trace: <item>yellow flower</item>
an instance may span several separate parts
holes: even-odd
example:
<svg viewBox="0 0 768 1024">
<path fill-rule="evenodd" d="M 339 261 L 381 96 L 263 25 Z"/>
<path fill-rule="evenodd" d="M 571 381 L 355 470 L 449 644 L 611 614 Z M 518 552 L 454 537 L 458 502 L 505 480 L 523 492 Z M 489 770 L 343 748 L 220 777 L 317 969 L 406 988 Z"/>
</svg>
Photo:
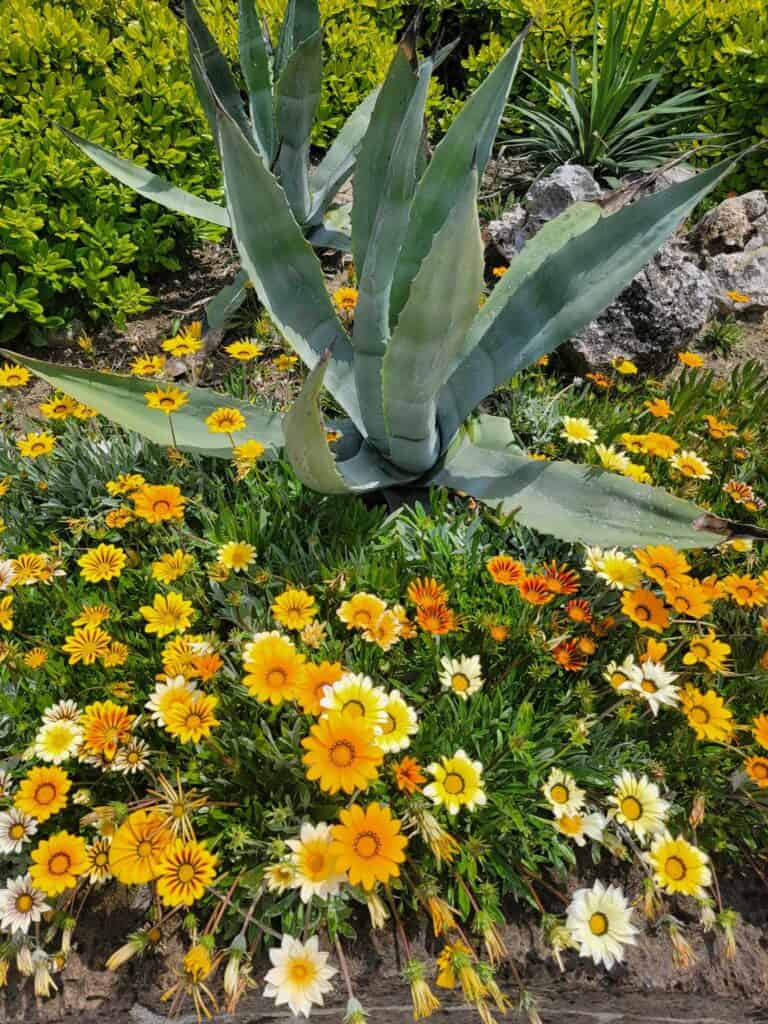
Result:
<svg viewBox="0 0 768 1024">
<path fill-rule="evenodd" d="M 659 887 L 671 894 L 679 894 L 702 898 L 706 896 L 705 888 L 711 884 L 711 873 L 709 867 L 707 854 L 687 841 L 681 836 L 674 838 L 667 832 L 661 834 L 654 840 L 646 857 L 654 873 L 654 880 Z"/>
<path fill-rule="evenodd" d="M 125 742 L 130 736 L 135 722 L 136 716 L 128 712 L 127 708 L 108 700 L 103 702 L 94 702 L 85 708 L 80 724 L 83 731 L 83 745 L 85 749 L 94 754 L 103 756 L 106 761 L 113 761 L 119 745 Z"/>
<path fill-rule="evenodd" d="M 403 698 L 398 690 L 393 690 L 388 693 L 385 709 L 385 718 L 375 739 L 375 743 L 386 753 L 399 752 L 410 746 L 411 738 L 418 730 L 418 721 L 416 713 Z"/>
<path fill-rule="evenodd" d="M 386 603 L 376 596 L 365 592 L 360 592 L 341 604 L 337 612 L 337 616 L 346 626 L 348 630 L 368 628 L 374 624 L 386 609 Z"/>
<path fill-rule="evenodd" d="M 0 626 L 7 631 L 13 630 L 14 621 L 12 608 L 14 600 L 13 594 L 0 598 Z"/>
<path fill-rule="evenodd" d="M 133 511 L 127 508 L 123 507 L 121 508 L 113 509 L 106 513 L 105 518 L 105 525 L 111 529 L 120 529 L 132 521 L 135 517 Z"/>
<path fill-rule="evenodd" d="M 347 871 L 351 884 L 360 886 L 369 891 L 373 890 L 377 882 L 387 883 L 391 878 L 399 876 L 400 870 L 399 866 L 405 859 L 407 840 L 401 833 L 400 822 L 392 817 L 389 808 L 373 802 L 366 809 L 357 804 L 339 813 L 341 824 L 333 826 L 333 841 L 331 852 L 340 871 Z"/>
<path fill-rule="evenodd" d="M 657 418 L 664 419 L 668 418 L 674 413 L 667 399 L 657 398 L 644 403 L 645 407 L 651 415 Z"/>
<path fill-rule="evenodd" d="M 331 712 L 319 720 L 312 728 L 308 737 L 302 740 L 302 745 L 307 751 L 302 759 L 307 768 L 307 776 L 310 781 L 317 781 L 322 791 L 334 794 L 340 790 L 348 794 L 366 789 L 376 777 L 384 754 L 375 741 L 376 734 L 373 726 L 361 716 Z"/>
<path fill-rule="evenodd" d="M 132 375 L 140 377 L 151 377 L 161 375 L 165 369 L 166 357 L 161 355 L 157 355 L 149 356 L 143 355 L 134 359 L 130 366 L 130 371 Z"/>
<path fill-rule="evenodd" d="M 168 385 L 164 388 L 158 387 L 153 391 L 144 393 L 147 406 L 152 409 L 156 409 L 169 416 L 183 407 L 190 400 L 186 391 L 172 385 Z"/>
<path fill-rule="evenodd" d="M 684 365 L 691 368 L 698 368 L 704 366 L 704 360 L 701 356 L 689 351 L 681 351 L 677 353 L 678 360 Z"/>
<path fill-rule="evenodd" d="M 348 313 L 354 313 L 358 300 L 358 290 L 350 287 L 339 287 L 333 294 L 333 300 L 334 304 L 338 310 Z"/>
<path fill-rule="evenodd" d="M 177 840 L 167 848 L 158 869 L 157 882 L 158 895 L 165 906 L 190 906 L 204 895 L 205 891 L 214 881 L 217 857 L 209 852 L 204 845 L 194 840 L 187 841 Z"/>
<path fill-rule="evenodd" d="M 626 591 L 636 590 L 642 581 L 640 568 L 634 558 L 627 555 L 617 549 L 612 549 L 602 554 L 597 571 L 598 577 L 606 581 L 611 589 Z"/>
<path fill-rule="evenodd" d="M 644 466 L 630 461 L 622 471 L 622 475 L 634 480 L 639 483 L 652 483 L 652 478 Z"/>
<path fill-rule="evenodd" d="M 257 358 L 263 354 L 263 348 L 259 345 L 249 339 L 242 339 L 231 343 L 225 347 L 225 350 L 231 357 L 240 361 L 250 361 Z"/>
<path fill-rule="evenodd" d="M 195 565 L 195 559 L 193 555 L 184 553 L 182 549 L 176 549 L 171 553 L 163 554 L 160 558 L 152 563 L 151 570 L 153 578 L 164 584 L 170 584 L 182 576 Z"/>
<path fill-rule="evenodd" d="M 197 742 L 208 737 L 214 727 L 220 724 L 219 720 L 215 718 L 215 709 L 218 703 L 218 698 L 213 695 L 199 695 L 191 697 L 189 701 L 180 700 L 173 703 L 167 711 L 165 726 L 170 735 L 177 736 L 182 743 Z"/>
<path fill-rule="evenodd" d="M 27 368 L 6 362 L 0 369 L 0 387 L 7 388 L 15 388 L 25 386 L 29 381 L 31 377 L 31 373 Z"/>
<path fill-rule="evenodd" d="M 731 301 L 737 304 L 741 304 L 748 303 L 752 301 L 749 296 L 737 290 L 728 290 L 725 294 Z"/>
<path fill-rule="evenodd" d="M 726 660 L 731 651 L 731 646 L 716 639 L 715 630 L 709 630 L 706 635 L 696 637 L 690 641 L 688 652 L 683 656 L 683 663 L 690 666 L 702 663 L 712 672 L 723 672 Z"/>
<path fill-rule="evenodd" d="M 308 903 L 316 896 L 324 900 L 338 892 L 341 884 L 347 881 L 345 874 L 336 869 L 335 861 L 331 853 L 332 835 L 331 828 L 325 823 L 314 825 L 308 822 L 304 822 L 298 839 L 287 840 L 287 844 L 292 852 L 291 860 L 294 871 L 292 886 L 300 889 L 300 896 L 303 902 Z"/>
<path fill-rule="evenodd" d="M 492 273 L 495 278 L 499 279 L 505 275 L 510 267 L 503 265 L 492 268 Z"/>
<path fill-rule="evenodd" d="M 54 449 L 56 442 L 55 436 L 49 432 L 46 431 L 42 432 L 30 432 L 22 438 L 17 441 L 17 445 L 22 456 L 35 459 L 48 454 Z"/>
<path fill-rule="evenodd" d="M 563 429 L 560 436 L 570 443 L 577 445 L 588 445 L 594 443 L 597 439 L 597 433 L 587 418 L 563 417 L 562 421 Z"/>
<path fill-rule="evenodd" d="M 676 579 L 671 577 L 663 586 L 665 598 L 671 608 L 681 614 L 691 618 L 702 618 L 710 614 L 712 607 L 712 602 L 709 592 L 697 580 L 686 577 Z"/>
<path fill-rule="evenodd" d="M 624 453 L 616 450 L 612 445 L 607 446 L 602 444 L 595 445 L 595 452 L 600 460 L 602 467 L 612 472 L 624 473 L 630 465 L 630 461 Z"/>
<path fill-rule="evenodd" d="M 130 494 L 141 489 L 146 483 L 145 478 L 140 474 L 134 474 L 124 473 L 119 475 L 115 480 L 111 480 L 106 483 L 106 489 L 109 494 L 113 496 L 120 496 L 126 494 Z"/>
<path fill-rule="evenodd" d="M 746 773 L 759 788 L 764 788 L 768 787 L 768 758 L 761 756 L 753 756 L 746 759 L 744 763 L 744 768 Z"/>
<path fill-rule="evenodd" d="M 66 395 L 62 395 L 56 394 L 46 402 L 39 405 L 40 411 L 46 418 L 56 420 L 63 420 L 72 415 L 77 404 L 72 398 Z"/>
<path fill-rule="evenodd" d="M 343 672 L 342 663 L 325 661 L 318 663 L 306 663 L 303 679 L 296 688 L 295 698 L 305 714 L 317 716 L 324 712 L 320 702 L 325 695 L 326 688 L 332 686 L 341 679 Z"/>
<path fill-rule="evenodd" d="M 705 693 L 688 684 L 681 692 L 681 707 L 697 739 L 727 742 L 731 739 L 734 730 L 733 715 L 726 707 L 722 698 L 711 689 Z"/>
<path fill-rule="evenodd" d="M 752 607 L 768 603 L 768 589 L 757 579 L 749 575 L 730 574 L 721 581 L 723 589 L 735 603 L 742 607 Z"/>
<path fill-rule="evenodd" d="M 435 762 L 427 766 L 427 771 L 435 780 L 425 787 L 423 792 L 438 806 L 443 805 L 449 813 L 455 815 L 464 806 L 470 811 L 485 804 L 487 800 L 482 779 L 482 764 L 478 761 L 472 761 L 463 750 L 458 750 L 452 757 L 442 757 L 440 763 Z"/>
<path fill-rule="evenodd" d="M 644 435 L 640 435 L 643 453 L 665 459 L 671 459 L 680 446 L 673 438 L 668 435 L 656 432 L 650 432 Z"/>
<path fill-rule="evenodd" d="M 282 354 L 273 359 L 272 363 L 275 368 L 280 371 L 289 371 L 298 361 L 298 357 L 294 355 Z"/>
<path fill-rule="evenodd" d="M 724 440 L 737 434 L 738 430 L 736 425 L 720 419 L 713 415 L 705 415 L 703 419 L 707 422 L 709 432 L 711 437 L 716 440 Z"/>
<path fill-rule="evenodd" d="M 670 579 L 678 579 L 687 575 L 690 571 L 690 566 L 684 554 L 667 545 L 649 545 L 644 548 L 635 549 L 633 553 L 643 574 L 658 583 L 663 585 Z"/>
<path fill-rule="evenodd" d="M 388 650 L 401 639 L 401 621 L 394 610 L 386 610 L 372 625 L 363 630 L 362 635 L 364 640 L 370 643 L 374 643 L 383 650 Z"/>
<path fill-rule="evenodd" d="M 111 617 L 111 609 L 105 605 L 96 605 L 83 607 L 79 616 L 73 622 L 73 626 L 98 626 Z"/>
<path fill-rule="evenodd" d="M 109 858 L 110 840 L 106 838 L 98 838 L 86 847 L 86 855 L 88 863 L 87 872 L 89 880 L 97 883 L 105 881 L 112 877 L 109 865 Z"/>
<path fill-rule="evenodd" d="M 256 550 L 254 546 L 248 543 L 239 541 L 232 541 L 223 545 L 218 552 L 218 560 L 229 569 L 236 572 L 242 571 L 254 562 L 256 554 Z"/>
<path fill-rule="evenodd" d="M 669 625 L 669 614 L 663 602 L 654 594 L 650 591 L 641 588 L 631 591 L 626 591 L 622 594 L 621 603 L 622 612 L 642 628 L 660 632 Z"/>
<path fill-rule="evenodd" d="M 78 564 L 81 568 L 81 574 L 87 582 L 92 583 L 107 581 L 119 577 L 126 563 L 126 556 L 123 550 L 110 544 L 101 544 L 78 559 Z"/>
<path fill-rule="evenodd" d="M 182 357 L 194 354 L 202 349 L 202 325 L 200 321 L 194 321 L 186 328 L 182 329 L 176 337 L 166 340 L 161 344 L 161 348 L 172 355 L 178 357 Z"/>
<path fill-rule="evenodd" d="M 247 424 L 244 416 L 237 408 L 227 407 L 223 407 L 216 410 L 205 419 L 205 423 L 209 431 L 213 433 L 222 433 L 231 434 L 245 429 Z"/>
<path fill-rule="evenodd" d="M 234 455 L 237 460 L 248 462 L 253 462 L 262 456 L 265 450 L 265 446 L 254 438 L 234 447 Z"/>
<path fill-rule="evenodd" d="M 44 647 L 34 647 L 24 654 L 23 660 L 26 667 L 33 670 L 40 668 L 45 665 L 48 659 L 48 653 Z"/>
<path fill-rule="evenodd" d="M 97 659 L 103 657 L 109 650 L 111 639 L 110 635 L 104 630 L 97 626 L 76 627 L 72 635 L 68 635 L 62 647 L 63 652 L 69 655 L 68 664 L 73 665 L 81 662 L 85 665 L 94 664 Z"/>
<path fill-rule="evenodd" d="M 111 871 L 117 880 L 127 885 L 137 885 L 146 884 L 158 876 L 165 851 L 173 838 L 165 823 L 163 816 L 158 810 L 135 810 L 122 824 L 114 835 L 110 848 L 109 862 Z"/>
<path fill-rule="evenodd" d="M 244 653 L 243 662 L 246 673 L 243 682 L 251 695 L 262 701 L 268 701 L 276 705 L 286 700 L 293 700 L 304 679 L 305 665 L 305 656 L 299 653 L 289 639 L 278 635 L 267 634 L 247 644 Z"/>
<path fill-rule="evenodd" d="M 146 621 L 145 632 L 154 634 L 162 638 L 174 632 L 183 632 L 190 626 L 194 613 L 192 604 L 179 593 L 174 591 L 169 591 L 167 595 L 156 594 L 152 606 L 141 606 L 139 611 Z"/>
<path fill-rule="evenodd" d="M 67 795 L 71 787 L 71 781 L 65 771 L 57 766 L 32 768 L 21 782 L 14 798 L 14 806 L 42 823 L 65 807 L 67 802 Z"/>
<path fill-rule="evenodd" d="M 184 515 L 184 505 L 187 500 L 181 493 L 178 487 L 174 485 L 152 485 L 146 484 L 131 495 L 131 499 L 134 503 L 136 516 L 150 523 L 157 523 L 173 519 L 182 520 Z"/>
<path fill-rule="evenodd" d="M 49 839 L 41 841 L 31 854 L 32 864 L 29 871 L 34 886 L 49 896 L 54 896 L 75 886 L 79 876 L 86 872 L 89 868 L 85 840 L 63 830 L 52 835 Z"/>
<path fill-rule="evenodd" d="M 316 618 L 318 610 L 314 597 L 301 589 L 288 588 L 276 598 L 271 607 L 272 614 L 277 621 L 288 629 L 302 630 Z"/>
<path fill-rule="evenodd" d="M 635 363 L 622 357 L 617 357 L 612 362 L 614 369 L 621 375 L 637 375 L 638 369 Z"/>
<path fill-rule="evenodd" d="M 711 470 L 708 463 L 699 457 L 695 452 L 688 450 L 683 450 L 673 456 L 670 460 L 670 464 L 676 471 L 689 478 L 698 479 L 709 479 L 712 475 Z"/>
<path fill-rule="evenodd" d="M 753 720 L 754 727 L 753 732 L 757 741 L 764 749 L 768 750 L 768 714 L 761 714 Z"/>
</svg>

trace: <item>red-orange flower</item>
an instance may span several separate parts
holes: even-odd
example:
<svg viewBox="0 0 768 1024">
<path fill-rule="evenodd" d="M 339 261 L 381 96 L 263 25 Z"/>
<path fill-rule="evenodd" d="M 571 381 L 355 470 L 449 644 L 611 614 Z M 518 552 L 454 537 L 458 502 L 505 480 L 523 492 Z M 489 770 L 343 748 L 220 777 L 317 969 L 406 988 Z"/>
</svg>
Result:
<svg viewBox="0 0 768 1024">
<path fill-rule="evenodd" d="M 567 671 L 577 672 L 582 670 L 586 664 L 586 659 L 579 649 L 579 644 L 577 640 L 573 639 L 569 639 L 561 642 L 551 651 L 554 659 L 561 667 Z"/>
<path fill-rule="evenodd" d="M 407 756 L 392 765 L 392 773 L 398 789 L 402 792 L 412 794 L 419 790 L 426 780 L 419 762 L 413 757 Z"/>
<path fill-rule="evenodd" d="M 486 563 L 486 568 L 495 582 L 507 586 L 516 586 L 524 579 L 526 572 L 525 566 L 519 561 L 504 554 L 500 554 L 489 559 Z"/>
<path fill-rule="evenodd" d="M 565 606 L 565 612 L 572 621 L 582 623 L 590 623 L 593 619 L 590 603 L 584 599 L 572 599 L 567 602 Z"/>
<path fill-rule="evenodd" d="M 569 595 L 578 592 L 580 584 L 579 575 L 576 571 L 568 569 L 566 565 L 558 565 L 554 560 L 543 567 L 541 575 L 552 593 L 557 594 Z"/>
<path fill-rule="evenodd" d="M 418 624 L 425 631 L 435 635 L 444 635 L 456 630 L 458 626 L 455 614 L 445 603 L 431 603 L 418 608 L 416 618 Z"/>
<path fill-rule="evenodd" d="M 525 601 L 534 605 L 544 605 L 549 603 L 554 599 L 554 595 L 550 589 L 546 580 L 539 576 L 534 575 L 525 577 L 519 585 L 519 591 L 520 595 Z"/>
<path fill-rule="evenodd" d="M 431 577 L 416 579 L 409 584 L 407 590 L 408 597 L 418 608 L 431 604 L 445 604 L 447 600 L 447 591 L 443 584 Z"/>
</svg>

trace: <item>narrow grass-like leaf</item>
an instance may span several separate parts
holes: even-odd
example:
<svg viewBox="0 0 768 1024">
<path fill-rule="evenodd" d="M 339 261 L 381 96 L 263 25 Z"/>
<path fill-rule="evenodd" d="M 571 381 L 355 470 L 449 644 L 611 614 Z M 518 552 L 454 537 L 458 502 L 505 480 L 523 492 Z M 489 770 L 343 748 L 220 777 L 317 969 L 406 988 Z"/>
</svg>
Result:
<svg viewBox="0 0 768 1024">
<path fill-rule="evenodd" d="M 224 227 L 230 226 L 225 208 L 180 189 L 160 176 L 99 146 L 62 127 L 61 130 L 69 140 L 99 166 L 120 182 L 147 199 L 151 200 L 177 212 Z"/>
<path fill-rule="evenodd" d="M 147 407 L 145 394 L 154 391 L 165 382 L 81 369 L 62 364 L 55 364 L 4 351 L 3 354 L 27 367 L 39 377 L 76 400 L 90 406 L 113 422 L 158 444 L 171 446 L 175 434 L 177 447 L 184 451 L 223 458 L 232 458 L 232 443 L 228 435 L 209 432 L 204 419 L 219 407 L 237 408 L 247 421 L 247 428 L 233 436 L 237 445 L 252 438 L 273 449 L 281 447 L 283 439 L 280 414 L 211 390 L 177 384 L 173 385 L 188 394 L 188 402 L 173 417 L 173 435 L 167 414 Z"/>
</svg>

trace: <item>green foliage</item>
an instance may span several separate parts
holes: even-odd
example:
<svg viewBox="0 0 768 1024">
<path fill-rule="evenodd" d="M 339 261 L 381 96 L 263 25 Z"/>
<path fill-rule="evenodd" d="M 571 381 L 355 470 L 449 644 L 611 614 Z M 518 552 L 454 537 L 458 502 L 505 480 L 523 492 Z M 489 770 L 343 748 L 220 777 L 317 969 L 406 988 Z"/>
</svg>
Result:
<svg viewBox="0 0 768 1024">
<path fill-rule="evenodd" d="M 764 102 L 768 70 L 768 9 L 762 0 L 662 0 L 650 44 L 659 48 L 658 67 L 667 71 L 655 98 L 659 102 L 690 88 L 710 88 L 708 109 L 697 128 L 733 138 L 739 143 L 760 141 L 768 137 L 768 117 Z M 546 77 L 545 69 L 567 77 L 570 48 L 575 45 L 581 75 L 588 77 L 593 39 L 590 27 L 594 0 L 459 0 L 435 0 L 427 5 L 427 14 L 442 11 L 450 31 L 459 26 L 470 43 L 459 76 L 454 67 L 453 99 L 445 104 L 446 125 L 460 108 L 463 93 L 484 79 L 529 16 L 535 19 L 522 64 L 522 83 L 519 95 L 544 110 L 555 101 L 548 91 L 537 86 L 533 79 Z M 764 149 L 749 155 L 729 185 L 739 192 L 764 185 L 768 158 Z M 702 162 L 712 162 L 722 157 L 722 144 L 701 155 Z M 684 30 L 678 34 L 674 27 L 686 22 Z M 521 133 L 524 125 L 518 120 L 516 130 Z M 653 0 L 644 0 L 648 10 Z"/>
<path fill-rule="evenodd" d="M 149 306 L 151 296 L 141 281 L 154 271 L 177 268 L 193 237 L 189 223 L 133 196 L 107 178 L 63 139 L 55 124 L 78 128 L 127 157 L 135 158 L 202 196 L 217 197 L 219 184 L 210 158 L 214 152 L 189 81 L 179 22 L 161 0 L 88 0 L 50 4 L 37 0 L 9 0 L 3 6 L 3 31 L 0 43 L 0 269 L 0 337 L 7 340 L 27 328 L 38 331 L 59 326 L 78 314 L 120 320 Z"/>
</svg>

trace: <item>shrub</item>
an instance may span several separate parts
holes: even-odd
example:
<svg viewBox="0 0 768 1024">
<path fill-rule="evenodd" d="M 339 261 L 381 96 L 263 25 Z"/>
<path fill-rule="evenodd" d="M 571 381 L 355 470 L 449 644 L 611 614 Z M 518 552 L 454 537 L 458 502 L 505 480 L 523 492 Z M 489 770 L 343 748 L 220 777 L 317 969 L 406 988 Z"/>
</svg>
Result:
<svg viewBox="0 0 768 1024">
<path fill-rule="evenodd" d="M 5 21 L 0 50 L 0 74 L 4 83 L 0 103 L 0 137 L 3 141 L 0 224 L 3 284 L 0 288 L 0 333 L 6 340 L 31 325 L 38 330 L 61 325 L 76 315 L 109 316 L 117 321 L 148 306 L 151 295 L 138 278 L 158 270 L 174 268 L 192 238 L 191 224 L 137 199 L 106 177 L 64 140 L 55 123 L 82 129 L 92 138 L 169 175 L 192 191 L 207 195 L 218 188 L 210 138 L 206 135 L 188 75 L 180 25 L 165 4 L 152 0 L 87 0 L 50 5 L 39 0 L 12 0 L 4 6 Z"/>
</svg>

